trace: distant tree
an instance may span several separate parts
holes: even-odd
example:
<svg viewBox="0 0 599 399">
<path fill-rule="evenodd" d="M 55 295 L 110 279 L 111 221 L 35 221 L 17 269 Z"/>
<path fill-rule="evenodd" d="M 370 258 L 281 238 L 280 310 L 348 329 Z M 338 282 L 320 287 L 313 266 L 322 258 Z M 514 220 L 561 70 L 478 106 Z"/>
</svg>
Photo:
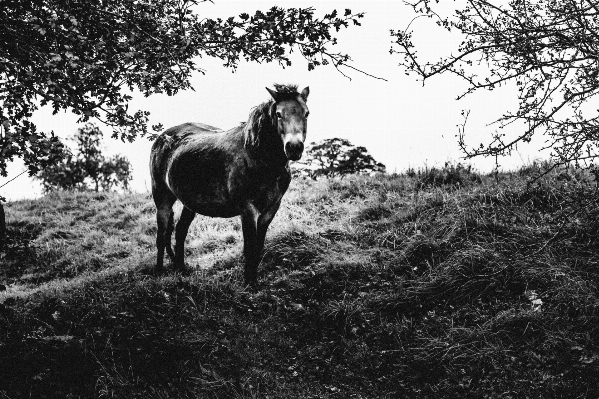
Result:
<svg viewBox="0 0 599 399">
<path fill-rule="evenodd" d="M 125 191 L 129 191 L 129 183 L 132 179 L 131 175 L 132 171 L 131 165 L 127 158 L 119 154 L 117 154 L 103 161 L 100 174 L 100 185 L 104 191 L 108 191 L 112 189 L 112 187 L 122 187 Z"/>
<path fill-rule="evenodd" d="M 369 154 L 366 148 L 352 145 L 348 140 L 339 138 L 321 140 L 319 143 L 312 143 L 306 150 L 302 160 L 294 164 L 294 174 L 297 176 L 305 176 L 315 179 L 321 176 L 331 177 L 352 174 L 371 174 L 377 172 L 385 172 L 385 166 L 381 163 L 376 162 L 373 157 Z"/>
<path fill-rule="evenodd" d="M 76 143 L 77 150 L 75 154 L 67 150 L 65 146 L 56 146 L 50 155 L 54 162 L 46 167 L 38 171 L 35 177 L 41 180 L 45 193 L 57 189 L 75 189 L 79 190 L 88 189 L 109 191 L 116 186 L 128 190 L 132 172 L 130 163 L 125 156 L 119 155 L 108 158 L 102 154 L 101 142 L 103 135 L 102 131 L 95 125 L 89 123 L 78 129 L 77 133 L 71 140 Z"/>
<path fill-rule="evenodd" d="M 65 189 L 77 189 L 82 188 L 85 178 L 83 170 L 78 164 L 77 159 L 69 149 L 59 140 L 57 145 L 53 146 L 47 156 L 50 161 L 45 167 L 38 170 L 37 174 L 32 177 L 41 180 L 44 192 L 48 192 L 58 188 Z"/>
<path fill-rule="evenodd" d="M 508 111 L 496 121 L 499 128 L 486 143 L 471 147 L 466 145 L 464 135 L 468 112 L 464 111 L 464 123 L 459 130 L 459 143 L 467 158 L 478 156 L 497 156 L 509 154 L 520 143 L 528 143 L 536 132 L 547 135 L 546 148 L 552 149 L 553 167 L 571 162 L 589 165 L 599 156 L 599 118 L 591 100 L 599 95 L 599 70 L 597 62 L 599 51 L 599 5 L 596 1 L 560 0 L 524 0 L 498 1 L 472 0 L 450 3 L 457 8 L 450 17 L 443 14 L 439 1 L 420 0 L 409 3 L 417 15 L 410 25 L 416 25 L 417 16 L 425 16 L 434 20 L 438 26 L 450 32 L 458 31 L 464 39 L 456 49 L 448 49 L 446 55 L 432 62 L 419 60 L 412 38 L 414 33 L 410 26 L 403 30 L 391 31 L 396 41 L 390 52 L 403 54 L 401 64 L 406 70 L 419 76 L 423 82 L 436 75 L 447 73 L 463 79 L 469 87 L 459 98 L 481 89 L 492 90 L 509 82 L 515 82 L 518 92 L 519 108 L 513 112 Z M 523 122 L 524 128 L 520 133 L 508 137 L 501 129 L 517 121 Z"/>
</svg>

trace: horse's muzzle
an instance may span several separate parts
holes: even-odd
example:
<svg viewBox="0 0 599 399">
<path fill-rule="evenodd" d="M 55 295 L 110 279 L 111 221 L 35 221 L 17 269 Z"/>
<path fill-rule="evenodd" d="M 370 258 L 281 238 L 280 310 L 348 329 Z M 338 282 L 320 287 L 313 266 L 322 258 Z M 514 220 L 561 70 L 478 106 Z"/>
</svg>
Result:
<svg viewBox="0 0 599 399">
<path fill-rule="evenodd" d="M 290 141 L 285 144 L 285 153 L 288 159 L 292 161 L 296 161 L 300 159 L 302 155 L 304 147 L 304 143 L 299 141 L 293 142 Z"/>
</svg>

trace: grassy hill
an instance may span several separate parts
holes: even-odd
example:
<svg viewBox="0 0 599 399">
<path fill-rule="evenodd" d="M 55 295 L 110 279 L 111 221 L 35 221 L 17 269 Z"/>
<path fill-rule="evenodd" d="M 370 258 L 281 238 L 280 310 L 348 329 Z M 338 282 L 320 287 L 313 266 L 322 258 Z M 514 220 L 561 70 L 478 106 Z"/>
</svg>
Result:
<svg viewBox="0 0 599 399">
<path fill-rule="evenodd" d="M 7 208 L 9 243 L 0 265 L 0 335 L 0 398 L 434 398 L 599 398 L 599 196 L 595 182 L 574 171 L 555 172 L 527 186 L 526 179 L 533 167 L 494 180 L 457 167 L 399 176 L 359 177 L 313 182 L 295 180 L 267 236 L 266 252 L 259 273 L 259 286 L 253 291 L 242 286 L 242 241 L 239 219 L 196 218 L 188 235 L 186 261 L 195 268 L 189 277 L 171 273 L 155 278 L 150 272 L 155 260 L 154 238 L 156 230 L 153 204 L 149 196 L 96 193 L 59 193 L 37 200 L 8 203 Z"/>
</svg>

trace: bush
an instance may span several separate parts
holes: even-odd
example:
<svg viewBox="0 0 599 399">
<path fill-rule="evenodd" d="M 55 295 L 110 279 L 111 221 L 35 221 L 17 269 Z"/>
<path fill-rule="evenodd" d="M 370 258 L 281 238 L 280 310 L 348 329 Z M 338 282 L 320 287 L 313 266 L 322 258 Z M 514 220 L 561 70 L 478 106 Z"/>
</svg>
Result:
<svg viewBox="0 0 599 399">
<path fill-rule="evenodd" d="M 453 186 L 465 186 L 474 183 L 481 183 L 482 181 L 480 175 L 473 171 L 471 165 L 464 166 L 460 163 L 454 164 L 446 162 L 443 168 L 432 167 L 431 169 L 426 168 L 422 172 L 420 169 L 417 173 L 418 184 L 421 188 L 428 187 Z"/>
</svg>

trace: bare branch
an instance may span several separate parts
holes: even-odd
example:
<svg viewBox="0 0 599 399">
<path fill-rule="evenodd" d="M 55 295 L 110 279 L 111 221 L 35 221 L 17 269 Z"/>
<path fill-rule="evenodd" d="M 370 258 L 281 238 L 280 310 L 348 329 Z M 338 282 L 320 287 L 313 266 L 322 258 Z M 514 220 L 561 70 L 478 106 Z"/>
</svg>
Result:
<svg viewBox="0 0 599 399">
<path fill-rule="evenodd" d="M 457 9 L 452 17 L 443 19 L 434 11 L 437 3 L 423 0 L 410 4 L 417 16 L 412 21 L 422 16 L 436 17 L 444 28 L 451 27 L 465 36 L 456 53 L 432 62 L 419 62 L 411 39 L 414 32 L 407 29 L 393 33 L 397 48 L 391 48 L 391 53 L 403 54 L 404 59 L 399 63 L 409 72 L 414 72 L 424 81 L 432 76 L 447 73 L 454 74 L 468 83 L 468 88 L 458 99 L 481 89 L 491 90 L 500 85 L 512 82 L 518 90 L 518 111 L 506 114 L 494 122 L 504 127 L 519 120 L 529 126 L 513 137 L 505 138 L 503 134 L 493 134 L 490 141 L 470 149 L 465 144 L 465 121 L 459 128 L 459 144 L 467 157 L 492 156 L 509 153 L 518 143 L 529 142 L 538 131 L 548 136 L 556 162 L 580 161 L 595 158 L 599 152 L 599 130 L 593 110 L 583 105 L 599 94 L 599 73 L 596 66 L 599 60 L 599 8 L 593 0 L 569 1 L 546 0 L 500 3 L 483 0 L 471 0 Z M 479 68 L 481 64 L 487 65 L 486 69 Z"/>
</svg>

